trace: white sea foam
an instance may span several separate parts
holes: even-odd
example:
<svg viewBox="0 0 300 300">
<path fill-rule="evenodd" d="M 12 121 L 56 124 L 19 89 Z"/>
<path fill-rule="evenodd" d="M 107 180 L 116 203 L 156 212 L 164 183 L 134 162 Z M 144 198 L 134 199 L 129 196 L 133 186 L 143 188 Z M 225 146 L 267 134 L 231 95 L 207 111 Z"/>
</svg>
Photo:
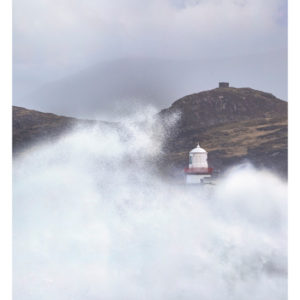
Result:
<svg viewBox="0 0 300 300">
<path fill-rule="evenodd" d="M 122 130 L 114 130 L 107 128 L 80 128 L 67 135 L 55 143 L 39 147 L 14 162 L 14 198 L 13 202 L 14 244 L 14 258 L 13 271 L 15 300 L 61 300 L 70 299 L 74 300 L 157 299 L 250 300 L 287 299 L 286 225 L 287 191 L 286 184 L 271 173 L 256 170 L 250 166 L 237 167 L 218 180 L 217 185 L 211 190 L 172 184 L 160 178 L 151 163 L 160 152 L 163 133 L 153 132 L 153 120 L 145 113 L 142 126 L 136 124 L 136 118 L 122 122 Z"/>
</svg>

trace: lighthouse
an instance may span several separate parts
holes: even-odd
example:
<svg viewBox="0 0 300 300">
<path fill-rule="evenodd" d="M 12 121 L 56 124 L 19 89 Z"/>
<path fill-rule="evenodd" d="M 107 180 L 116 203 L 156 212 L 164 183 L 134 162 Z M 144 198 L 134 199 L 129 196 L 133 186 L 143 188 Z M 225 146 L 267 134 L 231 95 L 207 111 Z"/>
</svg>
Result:
<svg viewBox="0 0 300 300">
<path fill-rule="evenodd" d="M 189 153 L 189 167 L 184 169 L 186 176 L 186 183 L 189 184 L 199 184 L 203 183 L 205 178 L 207 178 L 211 177 L 212 170 L 213 169 L 208 166 L 207 157 L 207 151 L 200 147 L 199 142 L 195 149 L 192 149 Z"/>
</svg>

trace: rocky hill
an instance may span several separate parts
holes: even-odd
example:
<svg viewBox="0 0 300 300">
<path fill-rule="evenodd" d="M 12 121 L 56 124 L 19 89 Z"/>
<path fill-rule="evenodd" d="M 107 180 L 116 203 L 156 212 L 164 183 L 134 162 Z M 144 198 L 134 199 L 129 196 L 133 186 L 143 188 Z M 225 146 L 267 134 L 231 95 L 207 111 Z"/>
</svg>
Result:
<svg viewBox="0 0 300 300">
<path fill-rule="evenodd" d="M 181 119 L 178 124 L 177 129 L 171 136 L 166 144 L 167 160 L 166 165 L 170 168 L 182 168 L 186 165 L 188 151 L 194 147 L 198 141 L 209 153 L 209 160 L 216 172 L 222 171 L 233 164 L 249 161 L 258 167 L 266 167 L 272 169 L 283 176 L 287 176 L 287 102 L 281 100 L 270 94 L 248 88 L 229 88 L 218 88 L 186 96 L 174 102 L 170 108 L 161 111 L 160 115 L 164 117 L 175 112 L 181 113 Z"/>
<path fill-rule="evenodd" d="M 180 120 L 166 142 L 161 166 L 169 173 L 175 174 L 180 172 L 187 163 L 188 153 L 198 142 L 209 152 L 209 161 L 216 173 L 224 171 L 229 166 L 246 161 L 250 161 L 258 167 L 267 167 L 284 176 L 287 176 L 287 102 L 281 100 L 270 94 L 248 88 L 229 88 L 218 88 L 186 96 L 176 101 L 168 108 L 161 111 L 158 116 L 163 119 L 175 112 L 181 115 Z M 18 153 L 36 141 L 54 139 L 79 122 L 88 123 L 95 123 L 96 121 L 82 120 L 29 110 L 19 107 L 13 107 L 13 140 L 14 152 Z"/>
<path fill-rule="evenodd" d="M 60 116 L 50 113 L 45 113 L 33 110 L 26 109 L 21 107 L 13 106 L 13 148 L 14 154 L 18 154 L 30 146 L 38 142 L 43 141 L 49 141 L 53 140 L 80 122 L 85 123 L 95 123 L 95 121 L 84 120 L 80 120 L 70 117 Z"/>
</svg>

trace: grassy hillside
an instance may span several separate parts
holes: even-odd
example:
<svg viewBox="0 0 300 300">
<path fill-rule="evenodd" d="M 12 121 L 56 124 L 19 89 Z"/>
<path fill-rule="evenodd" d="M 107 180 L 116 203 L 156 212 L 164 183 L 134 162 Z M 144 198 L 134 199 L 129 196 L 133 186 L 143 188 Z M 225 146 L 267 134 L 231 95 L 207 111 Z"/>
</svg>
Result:
<svg viewBox="0 0 300 300">
<path fill-rule="evenodd" d="M 210 165 L 214 168 L 217 173 L 225 170 L 229 166 L 246 161 L 252 162 L 255 166 L 269 168 L 283 176 L 287 176 L 287 130 L 288 126 L 287 115 L 287 102 L 280 100 L 270 94 L 248 88 L 219 88 L 186 96 L 176 101 L 168 108 L 161 111 L 158 116 L 163 119 L 176 112 L 181 115 L 180 120 L 166 141 L 160 166 L 167 174 L 179 174 L 187 163 L 189 152 L 199 141 L 201 146 L 209 152 L 208 156 Z M 45 140 L 53 140 L 77 124 L 98 124 L 103 122 L 83 120 L 30 110 L 19 107 L 13 107 L 13 140 L 14 152 L 18 153 L 35 143 Z"/>
<path fill-rule="evenodd" d="M 248 161 L 259 167 L 267 167 L 284 176 L 287 176 L 287 129 L 288 125 L 287 114 L 287 102 L 281 100 L 270 94 L 248 88 L 219 88 L 187 96 L 175 101 L 170 108 L 163 110 L 160 114 L 163 118 L 175 112 L 181 113 L 181 119 L 176 129 L 166 143 L 165 167 L 175 169 L 181 169 L 187 164 L 188 152 L 198 143 L 209 152 L 209 162 L 217 172 L 222 171 L 228 167 L 237 163 Z"/>
</svg>

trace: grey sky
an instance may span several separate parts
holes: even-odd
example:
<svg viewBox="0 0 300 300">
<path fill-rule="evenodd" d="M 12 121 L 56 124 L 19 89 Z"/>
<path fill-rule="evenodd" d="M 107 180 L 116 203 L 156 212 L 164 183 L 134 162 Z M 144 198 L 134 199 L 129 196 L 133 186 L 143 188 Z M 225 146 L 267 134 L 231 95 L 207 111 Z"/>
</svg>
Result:
<svg viewBox="0 0 300 300">
<path fill-rule="evenodd" d="M 149 66 L 152 58 L 182 62 L 184 60 L 202 62 L 207 60 L 215 64 L 219 59 L 237 58 L 243 68 L 243 58 L 259 56 L 264 57 L 269 54 L 282 53 L 282 57 L 277 55 L 277 59 L 264 66 L 266 70 L 270 69 L 274 75 L 274 90 L 269 83 L 266 87 L 277 96 L 286 99 L 286 81 L 278 78 L 286 66 L 287 28 L 287 0 L 149 0 L 145 1 L 133 0 L 13 0 L 14 84 L 14 103 L 20 105 L 35 106 L 28 99 L 28 94 L 40 89 L 43 84 L 58 80 L 100 63 L 108 64 L 120 59 L 129 59 L 132 63 L 136 59 L 149 60 Z M 248 76 L 241 85 L 248 86 L 253 82 L 251 73 L 244 69 Z M 209 72 L 210 64 L 203 64 L 202 76 Z M 46 100 L 41 95 L 45 110 L 47 110 Z M 230 78 L 235 78 L 233 72 L 229 70 Z M 97 105 L 101 106 L 101 98 Z M 212 78 L 217 82 L 219 78 Z M 171 92 L 170 99 L 174 96 Z M 161 106 L 166 106 L 166 101 Z M 114 83 L 118 86 L 118 80 Z"/>
</svg>

